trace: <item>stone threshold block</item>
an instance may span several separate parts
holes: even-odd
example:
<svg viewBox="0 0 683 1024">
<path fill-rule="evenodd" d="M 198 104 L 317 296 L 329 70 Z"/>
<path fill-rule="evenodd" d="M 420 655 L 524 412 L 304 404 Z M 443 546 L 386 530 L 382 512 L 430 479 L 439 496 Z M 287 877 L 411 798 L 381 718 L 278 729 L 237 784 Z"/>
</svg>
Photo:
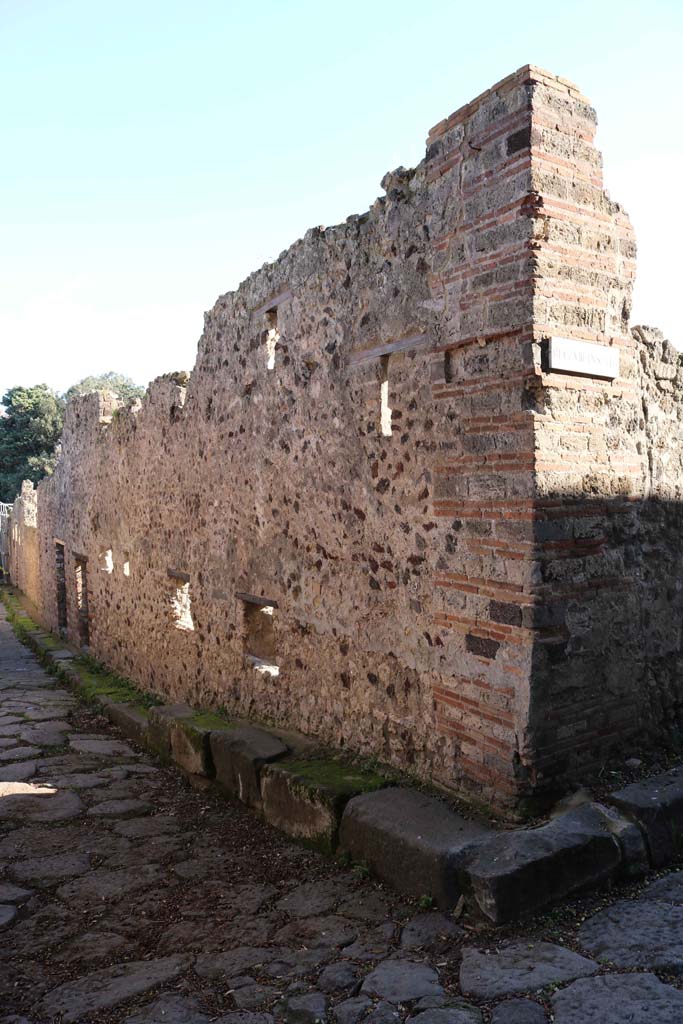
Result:
<svg viewBox="0 0 683 1024">
<path fill-rule="evenodd" d="M 261 786 L 261 773 L 264 766 L 285 757 L 289 752 L 289 748 L 276 736 L 265 730 L 248 726 L 227 730 L 212 732 L 209 738 L 210 749 L 216 775 L 216 780 L 221 788 L 248 806 L 258 810 L 262 809 Z"/>
<path fill-rule="evenodd" d="M 186 705 L 178 704 L 168 706 L 154 707 L 150 710 L 148 734 L 150 745 L 163 759 L 171 759 L 185 771 L 192 775 L 214 778 L 216 771 L 212 755 L 210 739 L 213 733 L 223 731 L 233 731 L 235 724 L 216 712 L 201 712 Z"/>
<path fill-rule="evenodd" d="M 683 767 L 679 767 L 653 777 L 629 785 L 610 795 L 610 802 L 639 826 L 644 831 L 653 867 L 660 867 L 683 854 Z"/>
<path fill-rule="evenodd" d="M 104 699 L 103 703 L 105 713 L 112 723 L 118 727 L 125 736 L 132 740 L 140 746 L 147 746 L 149 738 L 149 727 L 150 709 L 143 706 L 117 703 Z"/>
<path fill-rule="evenodd" d="M 633 854 L 634 846 L 620 843 L 614 821 L 608 818 L 596 804 L 587 804 L 563 814 L 538 828 L 515 830 L 499 834 L 475 845 L 460 873 L 460 881 L 472 907 L 496 924 L 507 923 L 538 912 L 577 891 L 601 886 L 622 875 L 626 852 Z M 628 832 L 629 841 L 634 842 L 634 836 Z M 637 856 L 642 857 L 642 846 Z"/>
<path fill-rule="evenodd" d="M 264 816 L 271 824 L 304 843 L 327 852 L 333 852 L 337 846 L 341 820 L 347 803 L 360 794 L 375 791 L 386 785 L 387 781 L 383 776 L 348 765 L 337 759 L 309 759 L 264 765 L 261 777 L 261 796 Z"/>
<path fill-rule="evenodd" d="M 460 816 L 440 801 L 421 792 L 404 788 L 393 788 L 358 796 L 349 802 L 343 815 L 340 832 L 340 848 L 355 861 L 365 863 L 374 875 L 403 892 L 416 896 L 431 896 L 441 909 L 453 908 L 461 893 L 458 874 L 474 844 L 494 834 L 482 825 Z"/>
</svg>

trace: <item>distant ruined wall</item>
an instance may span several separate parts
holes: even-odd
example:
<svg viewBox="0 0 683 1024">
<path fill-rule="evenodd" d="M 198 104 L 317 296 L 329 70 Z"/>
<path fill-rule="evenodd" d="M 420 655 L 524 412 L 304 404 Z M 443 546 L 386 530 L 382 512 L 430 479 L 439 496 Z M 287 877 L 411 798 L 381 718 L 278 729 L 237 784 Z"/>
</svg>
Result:
<svg viewBox="0 0 683 1024">
<path fill-rule="evenodd" d="M 126 411 L 107 393 L 78 398 L 68 405 L 60 462 L 38 489 L 42 617 L 102 660 L 157 693 L 293 727 L 502 807 L 559 790 L 633 735 L 649 688 L 677 723 L 675 661 L 680 655 L 680 627 L 666 638 L 654 621 L 665 600 L 657 577 L 667 558 L 656 531 L 666 523 L 669 550 L 681 551 L 675 535 L 675 460 L 666 461 L 664 416 L 681 415 L 680 383 L 647 368 L 672 361 L 627 328 L 636 251 L 628 218 L 603 191 L 593 109 L 572 84 L 527 66 L 431 129 L 423 163 L 385 175 L 383 196 L 364 214 L 333 228 L 314 230 L 217 302 L 206 318 L 193 373 L 157 378 L 141 403 Z M 554 335 L 595 342 L 620 352 L 620 374 L 613 382 L 549 371 L 547 338 Z M 659 736 L 664 712 L 647 718 Z M 668 507 L 650 512 L 655 495 Z M 64 586 L 55 562 L 64 556 Z"/>
<path fill-rule="evenodd" d="M 9 571 L 12 582 L 39 608 L 42 603 L 42 584 L 39 563 L 39 541 L 37 523 L 37 494 L 32 483 L 24 481 L 20 494 L 16 497 L 9 520 Z"/>
</svg>

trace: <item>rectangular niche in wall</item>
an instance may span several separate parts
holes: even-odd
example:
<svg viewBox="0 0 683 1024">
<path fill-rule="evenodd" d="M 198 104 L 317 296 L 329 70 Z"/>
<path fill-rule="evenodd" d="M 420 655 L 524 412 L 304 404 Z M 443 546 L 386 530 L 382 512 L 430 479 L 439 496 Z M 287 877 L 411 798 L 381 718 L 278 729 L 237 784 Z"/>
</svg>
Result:
<svg viewBox="0 0 683 1024">
<path fill-rule="evenodd" d="M 171 611 L 173 624 L 176 629 L 186 632 L 193 632 L 195 627 L 192 615 L 190 589 L 190 579 L 189 574 L 174 570 L 168 569 L 167 574 L 173 586 L 171 598 Z"/>
<path fill-rule="evenodd" d="M 68 623 L 67 616 L 67 592 L 65 566 L 65 548 L 63 542 L 55 541 L 55 573 L 58 627 L 61 634 L 66 631 Z"/>
<path fill-rule="evenodd" d="M 277 661 L 274 619 L 277 602 L 244 594 L 237 594 L 238 598 L 242 601 L 244 612 L 244 627 L 245 655 L 257 671 L 273 676 L 279 675 L 279 668 Z"/>
<path fill-rule="evenodd" d="M 388 437 L 392 436 L 392 410 L 389 403 L 390 399 L 389 364 L 389 355 L 385 354 L 380 357 L 379 371 L 380 385 L 380 429 L 382 435 Z"/>
<path fill-rule="evenodd" d="M 100 570 L 108 574 L 112 574 L 114 566 L 113 557 L 113 552 L 111 548 L 101 552 L 99 556 L 99 566 Z"/>
<path fill-rule="evenodd" d="M 79 642 L 81 647 L 88 647 L 90 627 L 89 604 L 87 573 L 87 559 L 83 556 L 75 555 L 75 564 L 76 600 L 77 605 Z"/>
<path fill-rule="evenodd" d="M 266 312 L 265 316 L 266 318 L 267 328 L 265 336 L 266 348 L 266 366 L 268 370 L 273 370 L 275 366 L 276 351 L 280 337 L 277 324 L 277 306 Z"/>
</svg>

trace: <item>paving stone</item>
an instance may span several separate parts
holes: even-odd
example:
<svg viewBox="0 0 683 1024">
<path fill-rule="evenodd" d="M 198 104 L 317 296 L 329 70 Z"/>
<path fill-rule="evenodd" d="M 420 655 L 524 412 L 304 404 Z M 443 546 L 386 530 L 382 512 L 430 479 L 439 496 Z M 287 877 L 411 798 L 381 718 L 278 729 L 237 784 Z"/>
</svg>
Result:
<svg viewBox="0 0 683 1024">
<path fill-rule="evenodd" d="M 50 721 L 55 719 L 55 708 L 54 705 L 51 707 L 47 707 L 31 709 L 25 712 L 25 719 L 29 721 L 36 722 Z M 60 711 L 67 711 L 76 706 L 76 701 L 64 704 L 59 708 Z"/>
<path fill-rule="evenodd" d="M 629 785 L 610 795 L 609 801 L 638 823 L 645 832 L 652 862 L 655 867 L 663 866 L 673 860 L 679 851 L 679 837 L 683 832 L 683 766 Z"/>
<path fill-rule="evenodd" d="M 112 818 L 119 818 L 136 817 L 142 814 L 149 813 L 153 810 L 152 805 L 142 800 L 131 798 L 129 799 L 114 799 L 101 802 L 89 808 L 87 812 L 88 816 Z"/>
<path fill-rule="evenodd" d="M 233 999 L 238 1009 L 246 1009 L 248 1010 L 257 1009 L 273 1002 L 280 995 L 279 990 L 271 986 L 255 984 L 241 986 L 233 992 Z"/>
<path fill-rule="evenodd" d="M 476 847 L 462 872 L 463 882 L 473 902 L 488 919 L 498 924 L 515 920 L 538 911 L 583 888 L 594 888 L 615 878 L 621 869 L 622 855 L 618 841 L 609 829 L 602 814 L 593 805 L 587 804 L 559 816 L 540 828 L 509 831 L 483 842 Z"/>
<path fill-rule="evenodd" d="M 72 941 L 61 946 L 54 959 L 71 964 L 77 960 L 92 962 L 103 959 L 111 959 L 111 954 L 125 945 L 127 955 L 131 952 L 129 940 L 117 932 L 95 930 L 83 932 Z"/>
<path fill-rule="evenodd" d="M 646 886 L 640 895 L 640 899 L 655 900 L 679 905 L 683 905 L 683 871 L 677 871 L 658 879 Z"/>
<path fill-rule="evenodd" d="M 156 835 L 176 833 L 180 827 L 176 818 L 172 816 L 162 815 L 153 816 L 120 821 L 114 825 L 114 831 L 121 836 L 133 838 L 144 838 Z"/>
<path fill-rule="evenodd" d="M 159 984 L 176 978 L 188 965 L 187 957 L 180 955 L 158 959 L 118 964 L 95 972 L 59 986 L 44 997 L 39 1005 L 39 1011 L 48 1016 L 61 1014 L 65 1024 L 70 1024 L 98 1011 L 109 1008 L 145 992 Z"/>
<path fill-rule="evenodd" d="M 327 998 L 322 992 L 311 992 L 303 995 L 296 995 L 287 999 L 284 1009 L 284 1015 L 288 1024 L 318 1024 L 325 1020 L 327 1009 Z"/>
<path fill-rule="evenodd" d="M 622 900 L 597 913 L 582 924 L 578 933 L 578 943 L 599 959 L 606 959 L 619 967 L 638 967 L 664 971 L 676 974 L 683 974 L 683 907 L 652 900 Z"/>
<path fill-rule="evenodd" d="M 355 797 L 349 801 L 344 812 L 340 829 L 340 848 L 356 861 L 366 863 L 375 876 L 415 896 L 431 895 L 444 910 L 454 906 L 461 892 L 457 871 L 469 849 L 487 833 L 483 827 L 456 814 L 440 801 L 414 790 L 399 788 L 391 788 Z"/>
<path fill-rule="evenodd" d="M 17 746 L 17 739 L 13 737 L 0 737 L 0 750 L 5 750 Z"/>
<path fill-rule="evenodd" d="M 511 999 L 498 1004 L 493 1010 L 490 1024 L 546 1024 L 547 1016 L 544 1009 L 540 1004 L 528 999 Z"/>
<path fill-rule="evenodd" d="M 138 890 L 146 888 L 160 877 L 161 871 L 157 865 L 150 864 L 130 870 L 109 870 L 102 868 L 91 871 L 86 875 L 60 886 L 56 892 L 58 897 L 69 904 L 87 901 L 122 898 Z"/>
<path fill-rule="evenodd" d="M 62 854 L 19 861 L 11 866 L 10 873 L 16 880 L 33 883 L 40 886 L 49 885 L 61 880 L 85 874 L 90 868 L 90 857 L 86 854 L 75 854 Z"/>
<path fill-rule="evenodd" d="M 338 912 L 343 916 L 374 923 L 380 922 L 386 919 L 390 913 L 389 905 L 386 899 L 377 892 L 369 892 L 365 889 L 359 893 L 354 893 L 341 902 L 338 907 Z M 348 881 L 344 879 L 345 888 L 348 888 Z"/>
<path fill-rule="evenodd" d="M 36 761 L 30 760 L 12 764 L 4 764 L 0 766 L 0 782 L 11 781 L 24 781 L 31 778 L 35 775 L 37 766 Z"/>
<path fill-rule="evenodd" d="M 457 1005 L 455 1004 L 438 1008 L 427 1009 L 408 1018 L 409 1024 L 482 1024 L 482 1014 L 480 1010 L 462 1001 Z"/>
<path fill-rule="evenodd" d="M 194 968 L 199 977 L 211 978 L 231 977 L 267 963 L 280 955 L 283 951 L 276 948 L 254 947 L 239 947 L 233 950 L 217 953 L 208 953 L 197 957 Z"/>
<path fill-rule="evenodd" d="M 513 942 L 492 953 L 466 947 L 463 951 L 460 973 L 460 988 L 465 995 L 485 1000 L 492 1000 L 504 996 L 536 990 L 550 984 L 564 982 L 594 974 L 599 969 L 596 963 L 563 947 L 544 942 Z"/>
<path fill-rule="evenodd" d="M 211 754 L 216 773 L 216 780 L 224 790 L 239 799 L 248 806 L 258 808 L 262 807 L 261 786 L 261 770 L 263 766 L 284 757 L 288 752 L 288 748 L 279 738 L 264 730 L 248 726 L 211 732 L 209 739 Z"/>
<path fill-rule="evenodd" d="M 285 979 L 294 979 L 309 974 L 330 956 L 330 949 L 326 947 L 318 947 L 311 949 L 303 949 L 297 950 L 283 949 L 277 950 L 277 956 L 269 961 L 263 968 L 263 973 L 267 976 L 278 980 Z"/>
<path fill-rule="evenodd" d="M 425 964 L 399 959 L 391 958 L 380 963 L 365 979 L 361 988 L 361 994 L 378 996 L 394 1003 L 401 1003 L 416 1000 L 426 996 L 443 994 L 443 990 L 435 970 Z"/>
<path fill-rule="evenodd" d="M 332 910 L 343 894 L 348 891 L 348 881 L 344 879 L 328 879 L 319 881 L 303 883 L 276 903 L 277 909 L 296 917 L 308 917 L 327 913 Z"/>
<path fill-rule="evenodd" d="M 679 1024 L 683 1019 L 683 992 L 661 982 L 654 974 L 605 975 L 576 981 L 553 995 L 552 1000 L 555 1024 L 626 1024 Z"/>
<path fill-rule="evenodd" d="M 24 745 L 26 746 L 14 746 L 7 750 L 0 750 L 0 762 L 10 762 L 32 758 L 41 753 L 40 749 L 34 746 Z"/>
<path fill-rule="evenodd" d="M 274 1019 L 271 1014 L 262 1012 L 240 1011 L 237 1011 L 224 1015 L 214 1022 L 214 1024 L 273 1024 Z"/>
<path fill-rule="evenodd" d="M 388 954 L 390 946 L 395 938 L 396 928 L 392 921 L 387 921 L 382 924 L 365 931 L 355 942 L 344 948 L 344 956 L 354 960 L 371 961 L 382 959 Z"/>
<path fill-rule="evenodd" d="M 400 944 L 403 949 L 422 948 L 433 950 L 441 950 L 448 947 L 451 942 L 464 934 L 463 929 L 457 926 L 453 920 L 438 912 L 430 912 L 417 915 L 407 922 L 402 931 Z"/>
<path fill-rule="evenodd" d="M 7 904 L 7 903 L 22 904 L 32 895 L 32 891 L 9 883 L 0 881 L 0 903 Z"/>
<path fill-rule="evenodd" d="M 58 789 L 80 789 L 87 790 L 101 785 L 104 780 L 101 776 L 94 773 L 72 773 L 74 774 L 60 775 L 51 778 L 49 774 L 45 777 L 46 784 L 53 786 Z"/>
<path fill-rule="evenodd" d="M 347 946 L 355 940 L 358 934 L 357 926 L 345 919 L 334 915 L 294 920 L 277 932 L 275 937 L 277 941 L 285 945 L 302 945 L 308 947 L 340 947 Z"/>
<path fill-rule="evenodd" d="M 46 722 L 27 726 L 20 731 L 20 737 L 23 742 L 40 746 L 61 746 L 65 741 L 66 734 L 71 727 L 66 721 L 47 721 Z"/>
<path fill-rule="evenodd" d="M 330 964 L 324 968 L 317 981 L 317 988 L 326 993 L 348 993 L 357 986 L 359 977 L 359 969 L 347 961 L 340 961 Z"/>
<path fill-rule="evenodd" d="M 365 1019 L 364 1024 L 397 1024 L 401 1017 L 398 1007 L 391 1003 L 385 1000 L 381 1000 L 373 1006 Z"/>
<path fill-rule="evenodd" d="M 124 1019 L 124 1024 L 209 1024 L 209 1021 L 215 1019 L 213 1015 L 209 1016 L 202 1011 L 197 1000 L 192 997 L 166 993 Z"/>
<path fill-rule="evenodd" d="M 89 738 L 73 735 L 69 737 L 69 745 L 75 751 L 100 757 L 134 757 L 135 753 L 129 745 L 121 741 L 98 738 Z"/>
<path fill-rule="evenodd" d="M 0 783 L 0 820 L 20 819 L 35 822 L 51 822 L 67 820 L 80 814 L 84 807 L 76 793 L 69 791 L 57 791 L 53 788 L 18 782 L 16 783 Z M 7 787 L 13 787 L 8 792 Z"/>
<path fill-rule="evenodd" d="M 7 927 L 17 917 L 17 910 L 15 904 L 0 904 L 0 929 Z"/>
<path fill-rule="evenodd" d="M 372 1005 L 372 1000 L 366 996 L 358 996 L 346 1000 L 333 1007 L 332 1012 L 338 1024 L 357 1024 L 365 1015 L 368 1010 Z"/>
</svg>

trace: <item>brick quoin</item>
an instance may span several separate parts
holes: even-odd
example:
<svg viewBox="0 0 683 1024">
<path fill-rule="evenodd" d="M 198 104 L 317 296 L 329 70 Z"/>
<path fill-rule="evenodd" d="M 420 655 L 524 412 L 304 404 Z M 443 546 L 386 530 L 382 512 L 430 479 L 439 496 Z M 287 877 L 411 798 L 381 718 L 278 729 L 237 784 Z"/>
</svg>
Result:
<svg viewBox="0 0 683 1024">
<path fill-rule="evenodd" d="M 683 725 L 682 587 L 683 414 L 681 358 L 655 329 L 629 327 L 636 244 L 627 215 L 604 191 L 594 111 L 576 85 L 527 65 L 431 128 L 422 164 L 389 172 L 370 211 L 334 227 L 312 229 L 279 258 L 218 299 L 207 315 L 193 373 L 158 377 L 139 406 L 124 410 L 111 394 L 89 395 L 70 402 L 57 470 L 16 506 L 11 557 L 13 579 L 29 593 L 46 627 L 59 626 L 54 542 L 63 543 L 68 637 L 79 642 L 75 561 L 86 556 L 90 653 L 156 694 L 303 730 L 329 744 L 374 757 L 509 813 L 540 806 L 629 750 L 675 743 Z M 549 368 L 551 337 L 587 342 L 619 351 L 619 376 L 608 380 Z M 268 637 L 267 671 L 249 649 L 255 635 Z"/>
</svg>

